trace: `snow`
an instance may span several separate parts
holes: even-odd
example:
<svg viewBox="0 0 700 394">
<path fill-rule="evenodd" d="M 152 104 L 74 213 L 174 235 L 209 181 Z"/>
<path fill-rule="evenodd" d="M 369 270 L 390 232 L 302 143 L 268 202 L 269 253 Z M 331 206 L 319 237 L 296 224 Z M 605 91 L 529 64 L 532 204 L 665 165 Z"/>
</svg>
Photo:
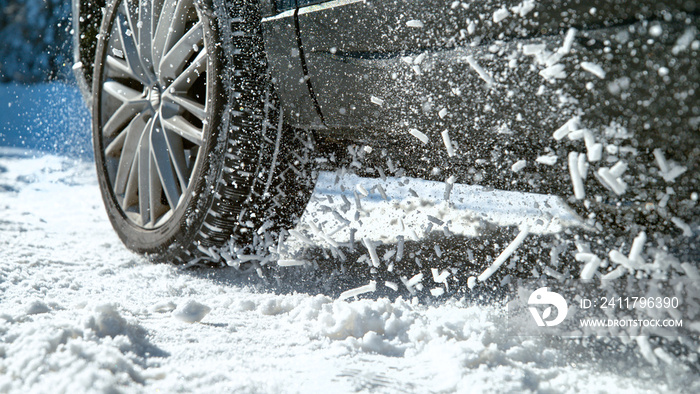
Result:
<svg viewBox="0 0 700 394">
<path fill-rule="evenodd" d="M 594 385 L 607 385 L 623 392 L 666 392 L 672 383 L 652 378 L 654 372 L 642 363 L 636 366 L 638 373 L 618 374 L 594 360 L 583 361 L 566 341 L 543 338 L 522 339 L 505 335 L 502 306 L 455 299 L 436 304 L 423 304 L 412 300 L 375 297 L 348 302 L 311 291 L 283 294 L 232 269 L 184 270 L 168 265 L 155 265 L 126 250 L 112 230 L 101 204 L 92 164 L 56 156 L 34 156 L 29 151 L 0 148 L 0 183 L 14 190 L 1 192 L 3 217 L 0 240 L 0 310 L 1 392 L 172 391 L 252 391 L 275 392 L 322 391 L 427 391 L 462 392 L 472 390 L 506 392 L 536 389 L 563 392 L 582 392 Z M 373 290 L 371 283 L 343 294 L 348 297 Z M 607 358 L 604 363 L 631 363 L 621 354 L 618 360 Z M 435 282 L 446 278 L 447 271 L 436 272 Z M 397 284 L 383 282 L 385 286 L 398 291 Z M 469 287 L 474 289 L 476 278 L 470 278 Z M 423 278 L 409 280 L 416 285 Z"/>
<path fill-rule="evenodd" d="M 483 67 L 481 67 L 475 59 L 473 55 L 470 55 L 465 58 L 470 67 L 479 75 L 479 77 L 489 85 L 492 85 L 494 81 L 493 79 Z"/>
<path fill-rule="evenodd" d="M 592 74 L 601 79 L 605 79 L 606 75 L 606 73 L 602 68 L 602 67 L 597 64 L 590 62 L 585 62 L 585 61 L 580 63 L 580 65 L 583 70 L 588 72 Z"/>
<path fill-rule="evenodd" d="M 418 20 L 410 20 L 406 22 L 406 26 L 408 27 L 415 28 L 422 28 L 424 27 L 424 23 L 422 21 Z"/>
</svg>

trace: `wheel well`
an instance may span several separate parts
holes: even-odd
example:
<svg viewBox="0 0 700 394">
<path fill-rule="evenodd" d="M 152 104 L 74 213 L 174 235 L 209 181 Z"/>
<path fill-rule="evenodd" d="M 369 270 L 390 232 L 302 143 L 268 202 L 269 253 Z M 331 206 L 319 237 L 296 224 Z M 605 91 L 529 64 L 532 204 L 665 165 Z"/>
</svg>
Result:
<svg viewBox="0 0 700 394">
<path fill-rule="evenodd" d="M 76 65 L 73 69 L 84 97 L 88 99 L 91 95 L 92 77 L 94 60 L 98 35 L 102 21 L 106 0 L 73 0 L 72 10 L 73 16 L 73 21 L 74 49 L 73 60 Z"/>
</svg>

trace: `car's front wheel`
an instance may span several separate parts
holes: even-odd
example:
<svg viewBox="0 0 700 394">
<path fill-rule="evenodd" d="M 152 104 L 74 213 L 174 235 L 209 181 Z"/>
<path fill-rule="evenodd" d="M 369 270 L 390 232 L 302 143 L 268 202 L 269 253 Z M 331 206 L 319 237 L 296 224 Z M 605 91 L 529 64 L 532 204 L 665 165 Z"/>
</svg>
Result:
<svg viewBox="0 0 700 394">
<path fill-rule="evenodd" d="M 304 208 L 312 189 L 313 173 L 307 166 L 312 143 L 283 124 L 268 77 L 257 8 L 249 2 L 241 1 L 208 3 L 196 0 L 115 0 L 108 7 L 100 31 L 95 60 L 92 103 L 94 148 L 99 182 L 107 211 L 115 230 L 128 247 L 162 261 L 184 262 L 203 257 L 216 261 L 220 255 L 214 250 L 233 238 L 239 244 L 250 243 L 261 228 L 272 231 L 291 225 Z"/>
</svg>

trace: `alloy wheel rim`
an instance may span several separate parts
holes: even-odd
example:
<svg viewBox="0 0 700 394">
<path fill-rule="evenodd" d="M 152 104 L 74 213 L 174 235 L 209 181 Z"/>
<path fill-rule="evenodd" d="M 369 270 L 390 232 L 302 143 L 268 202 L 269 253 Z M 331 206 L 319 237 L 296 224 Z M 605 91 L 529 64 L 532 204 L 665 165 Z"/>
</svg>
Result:
<svg viewBox="0 0 700 394">
<path fill-rule="evenodd" d="M 142 0 L 132 2 L 125 0 L 119 4 L 105 49 L 100 90 L 100 136 L 107 176 L 117 203 L 129 221 L 140 227 L 150 229 L 158 227 L 168 221 L 183 204 L 196 178 L 208 129 L 208 90 L 210 73 L 204 23 L 193 0 Z"/>
</svg>

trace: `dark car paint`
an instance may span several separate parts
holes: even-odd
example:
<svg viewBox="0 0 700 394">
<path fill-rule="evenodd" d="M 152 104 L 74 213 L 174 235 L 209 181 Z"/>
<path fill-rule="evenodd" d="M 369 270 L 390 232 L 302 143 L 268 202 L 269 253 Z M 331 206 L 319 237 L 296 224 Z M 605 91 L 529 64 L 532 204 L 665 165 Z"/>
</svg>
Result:
<svg viewBox="0 0 700 394">
<path fill-rule="evenodd" d="M 317 0 L 298 1 L 295 9 L 292 0 L 275 0 L 277 13 L 264 19 L 266 45 L 273 75 L 280 85 L 280 94 L 287 118 L 293 126 L 317 129 L 329 129 L 339 135 L 348 132 L 348 137 L 396 128 L 396 117 L 410 112 L 411 93 L 402 91 L 400 84 L 390 79 L 390 70 L 397 68 L 400 57 L 427 51 L 446 54 L 441 60 L 463 64 L 463 58 L 454 54 L 473 54 L 477 57 L 491 42 L 505 42 L 541 36 L 552 41 L 559 40 L 569 27 L 586 30 L 628 25 L 642 19 L 661 19 L 678 10 L 689 13 L 698 12 L 697 2 L 680 0 L 646 0 L 634 2 L 619 0 L 536 2 L 536 8 L 524 17 L 511 15 L 498 24 L 491 19 L 493 13 L 504 6 L 509 9 L 522 1 L 488 2 L 455 2 L 453 8 L 445 0 L 395 0 L 379 1 L 343 0 L 322 2 Z M 385 98 L 388 94 L 400 108 L 393 111 L 382 110 L 370 101 L 372 95 Z M 423 28 L 407 27 L 408 20 L 421 20 Z M 470 22 L 476 22 L 471 33 L 466 35 Z M 298 47 L 291 49 L 295 40 L 290 34 L 295 34 Z"/>
</svg>

